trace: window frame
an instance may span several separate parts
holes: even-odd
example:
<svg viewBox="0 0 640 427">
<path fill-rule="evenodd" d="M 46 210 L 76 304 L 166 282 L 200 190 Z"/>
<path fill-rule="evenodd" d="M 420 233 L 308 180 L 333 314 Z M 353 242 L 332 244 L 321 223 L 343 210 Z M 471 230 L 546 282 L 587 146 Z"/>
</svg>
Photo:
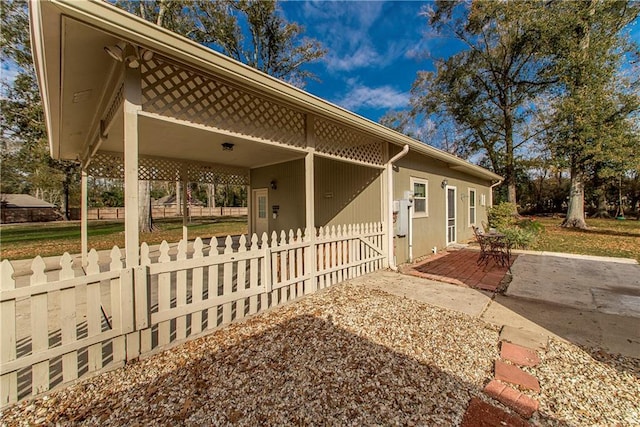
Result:
<svg viewBox="0 0 640 427">
<path fill-rule="evenodd" d="M 429 216 L 429 201 L 428 180 L 423 178 L 414 177 L 410 177 L 410 185 L 414 200 L 412 209 L 414 218 L 423 218 Z M 424 185 L 425 191 L 425 197 L 419 197 L 419 199 L 424 199 L 425 203 L 425 208 L 424 212 L 419 212 L 415 210 L 415 202 L 416 198 L 415 193 L 415 184 L 420 184 Z"/>
<path fill-rule="evenodd" d="M 477 189 L 469 187 L 467 192 L 468 198 L 468 225 L 469 227 L 477 225 L 477 212 L 478 208 L 477 197 Z M 473 208 L 473 221 L 471 221 L 471 214 Z M 473 198 L 470 196 L 473 191 Z M 473 206 L 471 205 L 473 200 Z"/>
</svg>

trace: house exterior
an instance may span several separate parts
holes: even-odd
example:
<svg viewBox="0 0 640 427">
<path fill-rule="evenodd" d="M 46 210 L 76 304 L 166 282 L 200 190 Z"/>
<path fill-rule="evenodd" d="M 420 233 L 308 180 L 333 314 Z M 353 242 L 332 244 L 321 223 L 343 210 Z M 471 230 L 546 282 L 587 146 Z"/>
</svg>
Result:
<svg viewBox="0 0 640 427">
<path fill-rule="evenodd" d="M 42 222 L 60 220 L 62 216 L 56 206 L 52 204 L 27 194 L 0 194 L 0 223 Z"/>
<path fill-rule="evenodd" d="M 470 225 L 486 218 L 486 208 L 491 202 L 491 186 L 501 181 L 498 175 L 391 130 L 100 1 L 55 0 L 31 3 L 34 55 L 45 108 L 52 157 L 81 161 L 85 175 L 125 179 L 125 223 L 129 230 L 137 229 L 137 179 L 150 179 L 242 184 L 250 186 L 249 229 L 254 233 L 368 222 L 382 222 L 387 238 L 386 251 L 390 263 L 407 261 L 472 237 Z M 139 243 L 134 232 L 127 232 L 127 257 L 135 265 Z M 405 223 L 398 234 L 394 221 Z M 399 201 L 414 199 L 413 208 Z"/>
<path fill-rule="evenodd" d="M 52 158 L 78 160 L 82 168 L 81 231 L 83 269 L 77 270 L 69 253 L 59 257 L 60 270 L 50 271 L 39 256 L 30 263 L 31 275 L 18 284 L 12 262 L 0 262 L 0 303 L 3 315 L 0 336 L 0 407 L 49 390 L 191 339 L 219 327 L 352 278 L 414 259 L 472 237 L 470 225 L 486 219 L 486 207 L 491 206 L 491 186 L 501 181 L 498 175 L 393 131 L 131 15 L 102 1 L 34 0 L 30 4 L 31 42 L 42 97 Z M 217 240 L 188 239 L 185 226 L 182 241 L 153 248 L 138 239 L 139 180 L 181 181 L 185 193 L 189 182 L 244 185 L 249 187 L 249 234 Z M 87 176 L 124 179 L 125 247 L 110 250 L 108 265 L 87 244 Z M 51 369 L 61 359 L 61 373 Z"/>
</svg>

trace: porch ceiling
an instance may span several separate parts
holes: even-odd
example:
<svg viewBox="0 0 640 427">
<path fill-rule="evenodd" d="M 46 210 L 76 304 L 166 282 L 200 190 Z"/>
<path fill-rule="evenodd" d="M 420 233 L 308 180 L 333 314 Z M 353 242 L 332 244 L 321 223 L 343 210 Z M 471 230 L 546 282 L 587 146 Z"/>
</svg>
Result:
<svg viewBox="0 0 640 427">
<path fill-rule="evenodd" d="M 232 135 L 193 125 L 187 125 L 166 120 L 160 117 L 141 115 L 139 119 L 139 153 L 144 156 L 151 156 L 228 165 L 237 167 L 252 168 L 288 161 L 304 157 L 304 153 L 298 150 L 292 150 L 266 143 L 259 143 L 241 136 Z M 122 152 L 123 146 L 123 116 L 119 113 L 110 130 L 108 137 L 100 146 L 100 151 L 117 152 Z M 221 143 L 234 143 L 233 150 L 223 150 Z"/>
</svg>

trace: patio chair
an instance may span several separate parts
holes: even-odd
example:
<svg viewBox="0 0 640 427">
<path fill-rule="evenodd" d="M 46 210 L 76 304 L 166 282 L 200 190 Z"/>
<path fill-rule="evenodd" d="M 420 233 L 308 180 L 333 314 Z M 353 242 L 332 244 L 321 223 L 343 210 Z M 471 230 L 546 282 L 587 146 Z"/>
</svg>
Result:
<svg viewBox="0 0 640 427">
<path fill-rule="evenodd" d="M 476 240 L 479 245 L 480 249 L 480 254 L 477 263 L 479 265 L 484 262 L 486 266 L 491 256 L 491 250 L 490 246 L 489 241 L 483 234 L 477 226 L 472 226 L 473 230 Z"/>
<path fill-rule="evenodd" d="M 484 262 L 485 267 L 491 259 L 494 259 L 496 263 L 502 266 L 510 266 L 510 245 L 504 240 L 490 235 L 486 233 L 482 233 L 478 227 L 473 226 L 473 231 L 480 248 L 480 255 L 477 261 L 478 266 L 479 265 Z"/>
</svg>

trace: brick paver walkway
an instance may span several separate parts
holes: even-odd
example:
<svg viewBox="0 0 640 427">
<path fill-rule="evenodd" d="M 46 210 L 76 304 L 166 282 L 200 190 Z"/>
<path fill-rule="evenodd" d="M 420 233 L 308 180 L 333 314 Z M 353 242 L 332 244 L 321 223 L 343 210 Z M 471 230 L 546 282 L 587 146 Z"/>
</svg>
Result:
<svg viewBox="0 0 640 427">
<path fill-rule="evenodd" d="M 414 275 L 425 278 L 494 292 L 498 289 L 501 282 L 508 270 L 508 266 L 501 266 L 492 259 L 486 264 L 483 262 L 479 266 L 477 262 L 480 252 L 475 250 L 465 249 L 447 252 L 432 257 L 417 265 L 413 266 L 408 273 Z M 511 265 L 515 261 L 516 255 L 511 255 Z"/>
</svg>

